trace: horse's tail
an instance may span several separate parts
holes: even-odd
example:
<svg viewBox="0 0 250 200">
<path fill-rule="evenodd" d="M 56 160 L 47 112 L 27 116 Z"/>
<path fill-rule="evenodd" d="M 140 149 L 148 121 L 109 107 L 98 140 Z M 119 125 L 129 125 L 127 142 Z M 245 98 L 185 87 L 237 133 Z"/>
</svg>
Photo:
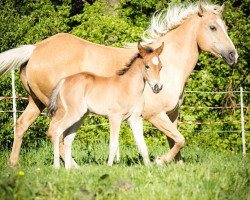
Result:
<svg viewBox="0 0 250 200">
<path fill-rule="evenodd" d="M 53 90 L 51 95 L 49 99 L 48 108 L 48 112 L 47 112 L 49 117 L 53 117 L 55 114 L 58 108 L 58 96 L 61 88 L 63 84 L 65 79 L 62 79 L 56 86 Z"/>
<path fill-rule="evenodd" d="M 35 45 L 25 45 L 12 49 L 8 50 L 4 52 L 0 53 L 0 76 L 1 76 L 9 71 L 18 67 L 29 60 L 32 54 L 36 47 Z"/>
</svg>

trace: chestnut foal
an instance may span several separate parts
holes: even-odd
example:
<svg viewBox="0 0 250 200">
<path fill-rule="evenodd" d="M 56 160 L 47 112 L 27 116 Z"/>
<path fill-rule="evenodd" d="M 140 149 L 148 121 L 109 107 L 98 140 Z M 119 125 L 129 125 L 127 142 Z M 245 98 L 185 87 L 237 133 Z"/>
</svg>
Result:
<svg viewBox="0 0 250 200">
<path fill-rule="evenodd" d="M 52 140 L 54 145 L 54 168 L 60 168 L 59 157 L 59 143 L 60 137 L 64 132 L 65 158 L 65 168 L 68 169 L 72 167 L 71 162 L 71 147 L 77 130 L 81 124 L 83 117 L 85 117 L 88 111 L 103 116 L 108 116 L 110 125 L 110 141 L 108 165 L 112 165 L 119 146 L 118 142 L 120 126 L 122 121 L 127 118 L 140 153 L 142 155 L 145 166 L 150 163 L 147 147 L 144 140 L 143 133 L 143 127 L 141 115 L 144 104 L 143 92 L 147 81 L 154 93 L 159 93 L 163 86 L 159 83 L 160 76 L 159 76 L 162 64 L 159 58 L 164 46 L 164 43 L 155 50 L 149 47 L 143 47 L 138 42 L 138 47 L 139 53 L 136 54 L 126 66 L 125 68 L 117 72 L 117 75 L 110 77 L 102 77 L 84 72 L 69 76 L 61 80 L 54 89 L 50 98 L 48 109 L 48 113 L 52 118 L 49 129 L 49 136 L 52 136 Z"/>
</svg>

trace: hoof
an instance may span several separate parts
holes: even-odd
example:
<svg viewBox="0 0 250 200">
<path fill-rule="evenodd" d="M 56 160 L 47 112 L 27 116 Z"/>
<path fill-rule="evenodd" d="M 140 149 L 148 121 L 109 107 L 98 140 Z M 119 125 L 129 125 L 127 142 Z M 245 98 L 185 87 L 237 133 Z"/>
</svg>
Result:
<svg viewBox="0 0 250 200">
<path fill-rule="evenodd" d="M 11 168 L 14 168 L 18 166 L 18 163 L 16 163 L 8 162 L 8 166 Z"/>
<path fill-rule="evenodd" d="M 163 158 L 160 156 L 158 156 L 155 160 L 156 165 L 161 166 L 165 163 Z"/>
<path fill-rule="evenodd" d="M 71 167 L 75 169 L 79 169 L 79 165 L 74 161 L 75 162 L 71 162 Z"/>
<path fill-rule="evenodd" d="M 60 167 L 60 165 L 53 165 L 54 169 L 59 169 Z"/>
<path fill-rule="evenodd" d="M 185 162 L 184 164 L 184 159 L 183 161 L 182 159 L 178 161 L 178 163 L 180 166 L 184 166 Z"/>
</svg>

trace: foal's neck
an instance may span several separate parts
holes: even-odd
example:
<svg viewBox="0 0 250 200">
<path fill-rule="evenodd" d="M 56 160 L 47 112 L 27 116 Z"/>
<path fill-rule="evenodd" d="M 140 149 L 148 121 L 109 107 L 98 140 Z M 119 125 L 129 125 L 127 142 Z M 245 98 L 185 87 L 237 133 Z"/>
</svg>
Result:
<svg viewBox="0 0 250 200">
<path fill-rule="evenodd" d="M 134 62 L 130 67 L 126 73 L 122 75 L 117 75 L 117 77 L 121 82 L 126 84 L 128 88 L 133 89 L 133 91 L 138 92 L 138 91 L 143 92 L 143 90 L 145 86 L 145 82 L 143 74 L 143 68 L 144 66 L 141 58 L 137 58 Z"/>
</svg>

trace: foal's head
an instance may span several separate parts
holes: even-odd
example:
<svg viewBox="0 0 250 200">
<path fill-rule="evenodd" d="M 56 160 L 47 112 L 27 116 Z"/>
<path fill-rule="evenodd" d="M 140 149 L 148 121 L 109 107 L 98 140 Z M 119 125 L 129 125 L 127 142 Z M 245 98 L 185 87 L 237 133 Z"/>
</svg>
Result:
<svg viewBox="0 0 250 200">
<path fill-rule="evenodd" d="M 208 51 L 219 57 L 222 57 L 227 63 L 231 65 L 237 62 L 238 55 L 234 45 L 229 37 L 227 33 L 227 27 L 222 19 L 222 13 L 224 8 L 223 4 L 222 6 L 214 6 L 209 9 L 205 6 L 207 5 L 202 2 L 204 1 L 200 1 L 198 4 L 198 14 L 200 18 L 200 27 L 198 33 L 198 37 L 197 39 L 199 47 L 203 50 Z"/>
<path fill-rule="evenodd" d="M 144 79 L 148 82 L 154 93 L 159 93 L 161 90 L 163 86 L 160 82 L 160 71 L 162 67 L 162 64 L 160 59 L 159 56 L 161 53 L 164 47 L 164 43 L 162 43 L 162 45 L 156 49 L 154 51 L 153 49 L 149 47 L 145 47 L 145 49 L 139 42 L 138 44 L 139 56 L 141 57 L 143 64 L 143 73 Z"/>
</svg>

